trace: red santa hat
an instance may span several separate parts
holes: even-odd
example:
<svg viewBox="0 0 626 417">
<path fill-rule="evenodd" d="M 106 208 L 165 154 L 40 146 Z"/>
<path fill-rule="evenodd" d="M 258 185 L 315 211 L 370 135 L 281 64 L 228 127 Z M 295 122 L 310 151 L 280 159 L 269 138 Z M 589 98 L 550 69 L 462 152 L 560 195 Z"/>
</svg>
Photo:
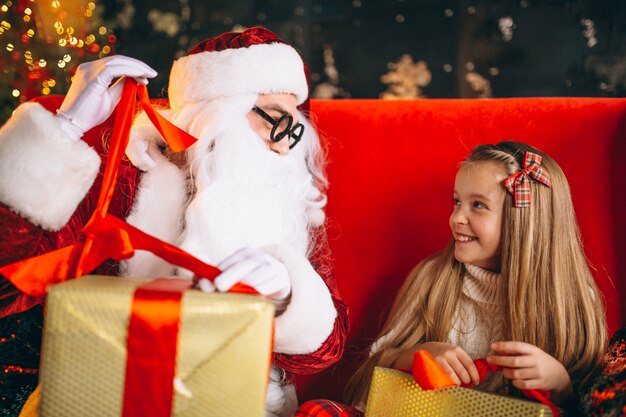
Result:
<svg viewBox="0 0 626 417">
<path fill-rule="evenodd" d="M 308 95 L 308 88 L 303 61 L 297 51 L 269 30 L 261 27 L 254 27 L 239 33 L 229 32 L 202 42 L 197 45 L 185 56 L 174 61 L 170 76 L 168 94 L 171 108 L 178 109 L 188 104 L 216 98 L 242 94 L 289 93 L 295 94 L 298 104 L 304 103 Z"/>
</svg>

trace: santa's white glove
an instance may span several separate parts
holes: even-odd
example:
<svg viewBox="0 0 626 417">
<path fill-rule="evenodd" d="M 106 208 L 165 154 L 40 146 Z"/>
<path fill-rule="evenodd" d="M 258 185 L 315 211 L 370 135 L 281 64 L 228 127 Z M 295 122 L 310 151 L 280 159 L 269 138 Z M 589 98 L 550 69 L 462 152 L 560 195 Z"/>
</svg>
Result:
<svg viewBox="0 0 626 417">
<path fill-rule="evenodd" d="M 142 84 L 147 84 L 147 79 L 155 77 L 158 73 L 146 64 L 136 59 L 120 55 L 116 55 L 79 65 L 70 88 L 60 108 L 57 112 L 57 118 L 61 121 L 61 125 L 64 131 L 77 141 L 86 131 L 102 123 L 111 115 L 121 96 L 123 82 L 118 82 L 111 86 L 111 82 L 118 77 L 130 76 Z"/>
<path fill-rule="evenodd" d="M 258 249 L 252 248 L 242 248 L 222 261 L 216 266 L 223 271 L 214 281 L 215 287 L 220 291 L 227 291 L 234 285 L 239 282 L 246 284 L 255 289 L 261 294 L 266 296 L 274 303 L 278 310 L 283 310 L 291 295 L 291 281 L 286 267 L 274 257 Z"/>
</svg>

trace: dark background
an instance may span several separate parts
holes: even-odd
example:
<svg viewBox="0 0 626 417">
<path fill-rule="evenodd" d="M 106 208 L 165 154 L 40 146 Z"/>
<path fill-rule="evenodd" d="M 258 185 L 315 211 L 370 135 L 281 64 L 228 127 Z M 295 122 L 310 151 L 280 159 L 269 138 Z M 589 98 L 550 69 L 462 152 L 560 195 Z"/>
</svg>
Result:
<svg viewBox="0 0 626 417">
<path fill-rule="evenodd" d="M 405 85 L 418 85 L 417 91 L 395 91 L 390 97 L 414 97 L 418 95 L 431 98 L 551 96 L 626 96 L 626 0 L 516 0 L 498 1 L 476 0 L 299 0 L 291 1 L 263 0 L 228 1 L 224 0 L 166 0 L 158 1 L 106 0 L 99 3 L 104 9 L 102 17 L 109 22 L 117 37 L 116 51 L 142 59 L 159 71 L 159 77 L 149 85 L 152 96 L 164 96 L 169 69 L 174 58 L 182 55 L 201 40 L 229 31 L 257 25 L 265 26 L 299 49 L 311 69 L 312 93 L 320 98 L 378 98 L 390 87 L 380 79 L 407 53 L 411 59 L 395 71 L 396 80 Z M 467 80 L 468 74 L 480 85 L 475 87 Z"/>
<path fill-rule="evenodd" d="M 79 63 L 116 53 L 139 58 L 158 70 L 159 76 L 149 84 L 151 97 L 167 97 L 167 81 L 172 62 L 204 39 L 258 25 L 266 26 L 298 49 L 311 69 L 311 95 L 316 98 L 384 98 L 388 99 L 565 96 L 626 97 L 626 0 L 295 0 L 289 1 L 267 0 L 71 0 L 55 1 L 7 0 L 0 8 L 0 124 L 6 121 L 18 104 L 43 94 L 65 94 Z"/>
</svg>

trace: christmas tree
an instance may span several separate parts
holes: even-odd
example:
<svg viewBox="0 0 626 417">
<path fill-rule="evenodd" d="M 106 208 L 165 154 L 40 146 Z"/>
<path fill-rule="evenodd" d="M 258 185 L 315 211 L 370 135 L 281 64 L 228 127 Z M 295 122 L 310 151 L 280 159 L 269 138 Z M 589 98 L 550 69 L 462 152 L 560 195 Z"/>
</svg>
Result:
<svg viewBox="0 0 626 417">
<path fill-rule="evenodd" d="M 100 19 L 101 10 L 93 1 L 73 0 L 6 0 L 0 7 L 0 87 L 0 124 L 5 122 L 18 104 L 37 96 L 66 93 L 77 66 L 82 62 L 92 60 L 112 53 L 116 38 Z"/>
</svg>

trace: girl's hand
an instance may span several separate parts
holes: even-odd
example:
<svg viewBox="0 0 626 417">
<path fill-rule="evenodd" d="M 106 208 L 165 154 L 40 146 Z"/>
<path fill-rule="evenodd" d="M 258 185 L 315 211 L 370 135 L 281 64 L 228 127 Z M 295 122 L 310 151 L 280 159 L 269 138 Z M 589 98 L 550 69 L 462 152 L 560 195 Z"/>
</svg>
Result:
<svg viewBox="0 0 626 417">
<path fill-rule="evenodd" d="M 573 392 L 570 378 L 564 366 L 556 359 L 536 346 L 521 342 L 508 341 L 491 343 L 491 349 L 496 353 L 487 357 L 487 363 L 504 367 L 502 373 L 504 377 L 512 380 L 513 385 L 520 389 L 541 389 L 549 391 L 553 394 L 553 401 L 557 403 L 561 402 Z"/>
<path fill-rule="evenodd" d="M 464 350 L 457 346 L 445 343 L 437 342 L 428 342 L 416 345 L 412 348 L 402 353 L 392 366 L 397 369 L 404 369 L 411 368 L 412 366 L 414 352 L 421 350 L 426 350 L 442 367 L 445 371 L 449 373 L 458 386 L 462 384 L 460 383 L 477 385 L 480 381 L 478 371 L 472 360 Z"/>
</svg>

